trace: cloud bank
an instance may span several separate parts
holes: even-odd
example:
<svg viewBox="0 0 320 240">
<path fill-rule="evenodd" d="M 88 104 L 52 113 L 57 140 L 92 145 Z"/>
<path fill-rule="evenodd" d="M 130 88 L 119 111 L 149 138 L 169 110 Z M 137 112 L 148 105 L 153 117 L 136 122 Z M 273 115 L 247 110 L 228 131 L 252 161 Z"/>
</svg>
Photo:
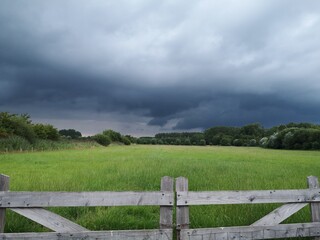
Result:
<svg viewBox="0 0 320 240">
<path fill-rule="evenodd" d="M 111 127 L 119 131 L 139 135 L 162 131 L 202 129 L 216 125 L 240 125 L 259 121 L 266 126 L 293 121 L 306 121 L 319 123 L 320 85 L 320 2 L 315 0 L 306 2 L 285 0 L 281 1 L 272 0 L 260 1 L 249 0 L 205 1 L 84 1 L 59 1 L 50 2 L 37 0 L 23 1 L 2 0 L 0 11 L 0 111 L 28 112 L 37 119 L 49 119 L 60 127 L 78 126 L 81 130 L 90 134 Z"/>
</svg>

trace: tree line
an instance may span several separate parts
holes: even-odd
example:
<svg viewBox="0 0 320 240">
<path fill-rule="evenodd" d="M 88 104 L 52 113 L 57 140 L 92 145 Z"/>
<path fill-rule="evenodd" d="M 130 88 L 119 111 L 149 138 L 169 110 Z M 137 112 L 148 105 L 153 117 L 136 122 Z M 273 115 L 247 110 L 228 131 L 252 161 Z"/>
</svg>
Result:
<svg viewBox="0 0 320 240">
<path fill-rule="evenodd" d="M 113 142 L 117 142 L 122 144 L 129 145 L 136 139 L 131 136 L 124 136 L 117 132 L 112 130 L 107 130 L 93 136 L 86 137 L 82 137 L 82 133 L 74 129 L 65 129 L 59 130 L 50 124 L 34 123 L 31 120 L 30 115 L 26 114 L 14 114 L 7 112 L 0 112 L 0 151 L 47 150 L 64 149 L 82 147 L 89 147 L 101 145 L 107 146 Z"/>
<path fill-rule="evenodd" d="M 74 147 L 74 143 L 80 141 L 88 143 L 92 146 L 96 143 L 105 146 L 115 143 L 129 145 L 133 143 L 137 144 L 194 145 L 202 146 L 209 145 L 234 146 L 247 146 L 251 147 L 258 146 L 266 148 L 281 149 L 316 150 L 320 150 L 320 125 L 308 123 L 292 123 L 279 125 L 269 128 L 265 128 L 259 123 L 253 123 L 240 127 L 218 126 L 212 127 L 207 129 L 202 132 L 185 132 L 159 133 L 152 137 L 142 137 L 136 138 L 129 135 L 123 135 L 113 130 L 109 129 L 103 131 L 95 135 L 87 137 L 82 137 L 82 133 L 74 129 L 65 129 L 59 130 L 52 125 L 39 123 L 32 123 L 30 116 L 27 114 L 13 114 L 6 112 L 0 112 L 0 151 L 6 150 L 10 150 L 51 149 L 69 148 Z"/>
<path fill-rule="evenodd" d="M 238 146 L 246 146 L 251 147 L 258 146 L 266 148 L 281 149 L 312 150 L 316 150 L 320 149 L 320 125 L 308 123 L 292 123 L 279 125 L 269 128 L 264 128 L 260 123 L 253 123 L 240 127 L 218 126 L 212 127 L 207 129 L 203 132 L 167 133 L 160 133 L 155 135 L 155 137 L 140 137 L 137 141 L 138 144 L 158 144 L 181 145 L 203 145 Z"/>
</svg>

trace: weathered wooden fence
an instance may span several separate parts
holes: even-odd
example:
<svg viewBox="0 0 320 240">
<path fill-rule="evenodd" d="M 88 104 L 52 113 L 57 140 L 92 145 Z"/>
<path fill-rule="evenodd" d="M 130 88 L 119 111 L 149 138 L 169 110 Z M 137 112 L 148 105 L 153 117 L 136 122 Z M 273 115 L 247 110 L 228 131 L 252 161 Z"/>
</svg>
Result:
<svg viewBox="0 0 320 240">
<path fill-rule="evenodd" d="M 320 191 L 317 177 L 307 177 L 309 189 L 289 190 L 274 190 L 252 191 L 206 191 L 200 192 L 188 191 L 188 179 L 181 177 L 176 179 L 176 190 L 177 198 L 176 205 L 177 207 L 176 212 L 177 216 L 176 223 L 177 225 L 178 239 L 200 240 L 240 240 L 263 239 L 291 238 L 294 237 L 320 237 Z M 229 227 L 209 228 L 189 229 L 189 206 L 198 205 L 244 204 L 261 204 L 264 203 L 285 203 L 283 205 L 249 226 Z M 312 223 L 279 224 L 304 207 L 309 204 L 311 207 Z"/>
<path fill-rule="evenodd" d="M 159 239 L 163 240 L 172 239 L 173 234 L 172 215 L 172 210 L 174 203 L 173 179 L 169 177 L 163 177 L 161 180 L 161 191 L 149 192 L 9 192 L 9 177 L 4 175 L 0 175 L 0 239 L 96 239 L 132 239 L 136 240 L 141 239 L 146 239 L 154 240 Z M 73 222 L 54 213 L 44 209 L 44 207 L 53 207 L 106 206 L 160 206 L 160 225 L 159 229 L 145 230 L 102 231 L 91 231 Z M 56 232 L 36 233 L 3 233 L 5 222 L 5 212 L 7 208 L 34 221 Z"/>
<path fill-rule="evenodd" d="M 174 182 L 171 177 L 162 177 L 161 182 L 161 191 L 149 192 L 9 192 L 9 177 L 0 174 L 0 239 L 110 239 L 114 240 L 131 239 L 136 240 L 140 239 L 163 240 L 173 238 L 173 206 L 176 206 L 176 227 L 178 240 L 237 240 L 270 239 L 298 237 L 315 237 L 320 240 L 320 189 L 317 177 L 307 177 L 309 189 L 283 190 L 235 191 L 188 191 L 188 179 L 182 177 L 176 178 L 176 194 L 173 188 Z M 160 229 L 144 230 L 91 231 L 71 221 L 43 208 L 46 207 L 96 206 L 97 206 L 142 206 L 152 205 L 160 206 Z M 198 205 L 245 204 L 264 204 L 267 203 L 283 203 L 285 204 L 248 226 L 189 229 L 189 206 Z M 3 233 L 5 222 L 5 212 L 7 208 L 34 221 L 54 231 L 45 233 Z M 307 205 L 311 205 L 311 223 L 279 224 Z"/>
</svg>

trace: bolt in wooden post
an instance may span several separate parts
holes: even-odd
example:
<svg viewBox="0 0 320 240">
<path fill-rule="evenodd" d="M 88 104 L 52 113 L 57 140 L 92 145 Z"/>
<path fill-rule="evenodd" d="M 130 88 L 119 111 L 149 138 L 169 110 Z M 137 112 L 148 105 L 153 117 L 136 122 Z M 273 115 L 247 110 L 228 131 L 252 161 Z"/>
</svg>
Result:
<svg viewBox="0 0 320 240">
<path fill-rule="evenodd" d="M 320 222 L 320 203 L 310 203 L 311 215 L 311 221 L 314 222 Z M 309 188 L 319 188 L 319 185 L 318 178 L 314 176 L 311 176 L 307 177 L 307 183 Z M 320 237 L 316 237 L 313 239 L 317 240 L 320 240 Z"/>
<path fill-rule="evenodd" d="M 186 206 L 177 206 L 176 210 L 176 214 L 177 234 L 177 240 L 180 240 L 180 231 L 183 229 L 189 229 L 189 208 L 186 202 Z M 180 178 L 176 178 L 176 192 L 187 191 L 188 191 L 188 179 L 183 177 L 178 177 Z"/>
<path fill-rule="evenodd" d="M 8 176 L 1 174 L 0 175 L 0 191 L 8 191 L 9 189 L 9 176 Z M 4 208 L 0 208 L 0 233 L 3 233 L 4 231 L 5 223 L 5 219 L 6 209 Z"/>
<path fill-rule="evenodd" d="M 173 207 L 171 206 L 160 206 L 160 229 L 172 229 L 173 225 Z M 174 181 L 173 178 L 167 176 L 163 176 L 161 180 L 161 191 L 166 191 L 174 193 L 173 192 L 174 188 L 173 183 L 174 185 Z M 173 204 L 174 200 L 173 198 L 171 203 Z"/>
</svg>

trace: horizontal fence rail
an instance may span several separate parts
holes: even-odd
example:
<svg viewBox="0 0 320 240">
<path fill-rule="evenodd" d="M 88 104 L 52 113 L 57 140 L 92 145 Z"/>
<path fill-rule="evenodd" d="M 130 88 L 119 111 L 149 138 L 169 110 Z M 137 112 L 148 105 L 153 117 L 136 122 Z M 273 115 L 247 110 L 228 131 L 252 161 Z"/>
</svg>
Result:
<svg viewBox="0 0 320 240">
<path fill-rule="evenodd" d="M 292 238 L 297 237 L 314 237 L 320 235 L 320 223 L 301 223 L 297 224 L 284 224 L 272 226 L 258 226 L 254 227 L 250 226 L 230 227 L 219 228 L 187 229 L 181 230 L 181 239 L 190 239 L 213 240 L 240 240 L 263 239 Z"/>
<path fill-rule="evenodd" d="M 177 192 L 177 206 L 192 205 L 210 205 L 233 204 L 251 204 L 274 203 L 305 203 L 320 202 L 320 189 L 302 189 L 300 190 L 271 190 L 249 191 L 209 191 L 195 192 L 191 191 L 187 192 Z"/>
<path fill-rule="evenodd" d="M 106 231 L 96 231 L 80 232 L 60 233 L 56 233 L 52 232 L 48 233 L 20 233 L 0 234 L 0 240 L 36 240 L 40 239 L 53 240 L 79 239 L 88 240 L 95 240 L 99 239 L 108 240 L 123 240 L 127 239 L 134 240 L 172 240 L 172 229 L 167 229 L 165 230 L 128 230 Z"/>
<path fill-rule="evenodd" d="M 95 206 L 141 206 L 154 205 L 158 206 L 162 205 L 169 206 L 173 206 L 174 196 L 174 192 L 0 192 L 0 207 L 64 207 Z"/>
</svg>

